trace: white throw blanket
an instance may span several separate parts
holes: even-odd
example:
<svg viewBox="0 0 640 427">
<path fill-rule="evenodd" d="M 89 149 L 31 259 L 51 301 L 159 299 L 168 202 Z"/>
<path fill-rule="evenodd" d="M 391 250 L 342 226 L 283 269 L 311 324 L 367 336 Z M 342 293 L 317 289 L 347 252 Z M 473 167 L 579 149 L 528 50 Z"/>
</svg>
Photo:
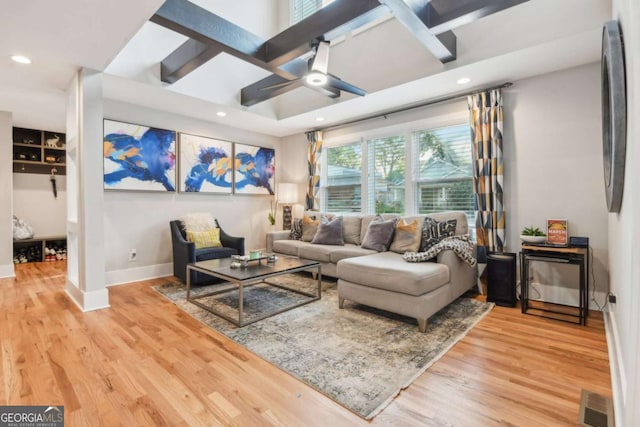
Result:
<svg viewBox="0 0 640 427">
<path fill-rule="evenodd" d="M 403 259 L 408 262 L 425 262 L 437 256 L 442 250 L 452 250 L 459 258 L 467 263 L 472 267 L 476 267 L 477 261 L 473 253 L 474 246 L 469 235 L 457 235 L 455 236 L 447 237 L 424 252 L 407 252 L 403 255 Z"/>
<path fill-rule="evenodd" d="M 188 214 L 182 217 L 181 220 L 184 226 L 186 232 L 198 232 L 205 231 L 217 228 L 214 219 L 211 214 L 207 213 L 191 213 L 193 214 Z"/>
</svg>

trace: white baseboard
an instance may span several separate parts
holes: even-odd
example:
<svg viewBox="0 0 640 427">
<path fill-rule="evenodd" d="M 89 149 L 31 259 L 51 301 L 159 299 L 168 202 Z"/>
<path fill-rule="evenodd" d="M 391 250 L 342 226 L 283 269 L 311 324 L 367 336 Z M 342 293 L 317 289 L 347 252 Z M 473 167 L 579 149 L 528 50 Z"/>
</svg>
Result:
<svg viewBox="0 0 640 427">
<path fill-rule="evenodd" d="M 619 417 L 623 414 L 623 409 L 625 408 L 626 396 L 626 376 L 624 370 L 624 366 L 622 358 L 622 354 L 615 316 L 614 312 L 606 310 L 603 313 L 609 358 L 614 410 L 616 418 L 616 425 L 624 425 Z"/>
<path fill-rule="evenodd" d="M 68 279 L 67 284 L 65 289 L 67 293 L 78 307 L 84 312 L 102 309 L 110 307 L 108 291 L 106 288 L 94 291 L 86 292 L 80 289 L 73 281 Z"/>
<path fill-rule="evenodd" d="M 14 264 L 12 263 L 13 264 L 0 265 L 0 278 L 10 278 L 15 277 L 15 273 Z"/>
<path fill-rule="evenodd" d="M 139 281 L 161 277 L 172 276 L 173 274 L 173 263 L 165 263 L 122 270 L 106 271 L 106 286 L 112 286 Z"/>
</svg>

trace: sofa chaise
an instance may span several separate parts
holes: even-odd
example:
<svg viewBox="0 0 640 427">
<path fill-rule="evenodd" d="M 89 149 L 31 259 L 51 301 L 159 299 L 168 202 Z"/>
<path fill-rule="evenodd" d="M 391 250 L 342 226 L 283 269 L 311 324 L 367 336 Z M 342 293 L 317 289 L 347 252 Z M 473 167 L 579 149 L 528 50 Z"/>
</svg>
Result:
<svg viewBox="0 0 640 427">
<path fill-rule="evenodd" d="M 477 269 L 461 259 L 451 250 L 443 250 L 430 262 L 408 262 L 403 259 L 403 254 L 387 250 L 379 252 L 375 250 L 363 248 L 361 243 L 365 236 L 370 223 L 375 219 L 374 215 L 356 217 L 344 217 L 345 241 L 351 242 L 343 245 L 333 245 L 315 244 L 308 241 L 289 239 L 290 231 L 270 232 L 267 236 L 267 251 L 283 255 L 315 260 L 322 264 L 322 273 L 338 279 L 339 307 L 343 308 L 346 300 L 415 318 L 421 332 L 425 332 L 428 318 L 477 284 Z M 440 223 L 456 219 L 455 232 L 457 236 L 468 234 L 467 218 L 464 212 L 452 211 L 427 215 Z M 424 221 L 425 215 L 406 217 L 406 221 Z M 305 215 L 332 217 L 334 215 L 308 211 Z M 400 215 L 383 215 L 383 219 L 400 218 Z M 359 221 L 360 227 L 356 226 Z"/>
</svg>

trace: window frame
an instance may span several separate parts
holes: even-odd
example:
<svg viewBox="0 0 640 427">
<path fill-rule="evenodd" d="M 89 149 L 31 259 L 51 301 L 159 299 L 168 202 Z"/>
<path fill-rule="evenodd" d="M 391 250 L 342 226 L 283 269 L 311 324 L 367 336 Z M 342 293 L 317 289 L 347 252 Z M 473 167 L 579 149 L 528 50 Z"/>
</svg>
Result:
<svg viewBox="0 0 640 427">
<path fill-rule="evenodd" d="M 357 143 L 361 144 L 362 165 L 361 178 L 361 215 L 376 214 L 368 211 L 368 196 L 369 192 L 368 183 L 368 140 L 381 139 L 403 135 L 405 139 L 405 154 L 408 160 L 405 166 L 405 182 L 412 186 L 405 193 L 405 211 L 403 215 L 411 216 L 418 215 L 416 178 L 413 165 L 413 160 L 417 154 L 417 146 L 414 142 L 414 136 L 417 132 L 457 125 L 468 124 L 469 114 L 465 103 L 460 103 L 460 108 L 456 111 L 432 116 L 424 119 L 402 122 L 396 118 L 397 123 L 389 125 L 375 127 L 375 123 L 371 125 L 354 125 L 350 131 L 339 130 L 325 132 L 321 157 L 321 165 L 320 210 L 324 211 L 327 206 L 325 186 L 327 179 L 327 148 Z M 475 223 L 470 222 L 469 227 L 475 227 Z"/>
</svg>

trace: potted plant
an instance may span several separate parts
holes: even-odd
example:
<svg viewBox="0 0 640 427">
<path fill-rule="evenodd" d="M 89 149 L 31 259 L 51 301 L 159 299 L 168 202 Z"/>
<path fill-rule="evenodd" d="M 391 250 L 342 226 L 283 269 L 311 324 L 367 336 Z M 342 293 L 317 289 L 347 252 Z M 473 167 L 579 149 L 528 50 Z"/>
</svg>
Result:
<svg viewBox="0 0 640 427">
<path fill-rule="evenodd" d="M 525 227 L 522 231 L 520 237 L 523 242 L 532 243 L 543 243 L 546 239 L 546 234 L 537 227 L 529 226 L 531 227 Z"/>
</svg>

